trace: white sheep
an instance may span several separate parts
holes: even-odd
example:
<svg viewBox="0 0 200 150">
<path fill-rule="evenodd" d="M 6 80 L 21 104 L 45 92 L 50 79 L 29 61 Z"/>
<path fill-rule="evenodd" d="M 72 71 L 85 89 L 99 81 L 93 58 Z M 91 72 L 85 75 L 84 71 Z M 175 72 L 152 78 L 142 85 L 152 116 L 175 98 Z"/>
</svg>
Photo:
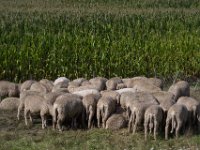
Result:
<svg viewBox="0 0 200 150">
<path fill-rule="evenodd" d="M 185 128 L 185 127 L 188 120 L 188 112 L 187 108 L 183 105 L 177 104 L 173 104 L 175 105 L 172 105 L 168 111 L 167 116 L 165 128 L 165 138 L 167 141 L 169 132 L 169 125 L 171 128 L 171 133 L 175 132 L 173 131 L 175 130 L 176 139 L 179 136 L 181 128 L 182 128 L 184 132 Z"/>
<path fill-rule="evenodd" d="M 168 92 L 170 92 L 174 94 L 175 96 L 175 100 L 177 101 L 179 97 L 184 96 L 190 96 L 190 87 L 188 82 L 184 81 L 178 81 L 178 82 L 170 86 L 170 89 L 169 87 Z"/>
<path fill-rule="evenodd" d="M 17 109 L 19 105 L 19 98 L 13 97 L 8 97 L 4 99 L 0 102 L 0 109 L 3 110 L 17 110 Z"/>
<path fill-rule="evenodd" d="M 110 115 L 112 115 L 112 113 L 114 113 L 116 109 L 116 101 L 114 100 L 110 97 L 101 97 L 98 102 L 97 105 L 97 118 L 98 126 L 100 129 L 101 119 L 102 119 L 103 128 L 105 128 L 106 122 Z"/>
<path fill-rule="evenodd" d="M 144 121 L 144 126 L 145 140 L 147 140 L 147 133 L 149 128 L 149 132 L 152 133 L 152 129 L 154 133 L 154 138 L 156 141 L 157 137 L 157 136 L 159 128 L 162 129 L 162 123 L 164 119 L 164 113 L 163 108 L 158 105 L 152 105 L 148 107 L 145 112 Z"/>
<path fill-rule="evenodd" d="M 82 116 L 82 124 L 84 120 L 83 115 L 84 117 L 83 112 L 84 108 L 82 103 L 82 99 L 80 98 L 81 97 L 76 95 L 67 93 L 68 94 L 61 95 L 58 97 L 57 98 L 53 105 L 53 129 L 55 129 L 57 123 L 59 131 L 63 131 L 63 122 L 67 119 L 72 119 L 72 125 L 73 127 L 77 127 L 77 121 L 78 117 Z"/>
<path fill-rule="evenodd" d="M 110 116 L 106 122 L 106 129 L 115 130 L 122 129 L 120 128 L 125 128 L 127 126 L 127 122 L 125 118 L 122 114 L 114 114 Z"/>
</svg>

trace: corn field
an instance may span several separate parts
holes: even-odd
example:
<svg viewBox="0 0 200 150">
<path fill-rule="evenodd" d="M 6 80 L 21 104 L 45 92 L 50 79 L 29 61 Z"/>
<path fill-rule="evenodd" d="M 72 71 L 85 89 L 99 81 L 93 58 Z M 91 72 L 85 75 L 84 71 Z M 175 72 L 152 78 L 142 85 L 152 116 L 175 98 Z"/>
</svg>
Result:
<svg viewBox="0 0 200 150">
<path fill-rule="evenodd" d="M 47 0 L 43 1 L 39 0 L 34 1 L 22 0 L 16 1 L 12 0 L 8 1 L 2 0 L 0 3 L 0 79 L 15 81 L 22 81 L 28 79 L 39 79 L 44 78 L 53 79 L 59 76 L 65 76 L 69 78 L 74 78 L 81 77 L 90 78 L 94 76 L 103 76 L 108 78 L 116 76 L 126 77 L 130 77 L 138 75 L 153 76 L 164 78 L 172 77 L 178 73 L 184 78 L 195 76 L 200 76 L 200 2 L 197 0 L 154 0 L 130 1 L 126 0 L 122 1 L 107 0 L 75 1 Z"/>
</svg>

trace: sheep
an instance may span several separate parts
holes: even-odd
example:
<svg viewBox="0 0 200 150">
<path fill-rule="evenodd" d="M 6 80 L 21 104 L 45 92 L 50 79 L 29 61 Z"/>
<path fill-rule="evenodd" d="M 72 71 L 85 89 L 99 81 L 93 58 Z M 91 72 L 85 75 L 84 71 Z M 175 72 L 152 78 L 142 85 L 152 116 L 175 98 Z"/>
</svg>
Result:
<svg viewBox="0 0 200 150">
<path fill-rule="evenodd" d="M 47 121 L 46 117 L 48 117 L 44 114 L 47 114 L 49 110 L 46 102 L 45 101 L 44 97 L 40 95 L 29 95 L 25 97 L 24 102 L 24 113 L 25 123 L 26 127 L 28 125 L 27 116 L 29 116 L 31 123 L 32 125 L 33 121 L 32 116 L 30 115 L 40 113 L 40 116 L 42 120 L 42 129 L 43 129 L 47 126 L 46 119 Z"/>
<path fill-rule="evenodd" d="M 177 101 L 179 97 L 184 96 L 190 96 L 190 87 L 188 82 L 184 81 L 178 81 L 178 82 L 174 84 L 169 87 L 168 92 L 170 92 L 174 94 L 175 96 L 175 100 Z"/>
<path fill-rule="evenodd" d="M 99 94 L 99 91 L 95 89 L 85 89 L 87 90 L 77 91 L 72 93 L 83 97 L 88 95 L 91 94 Z"/>
<path fill-rule="evenodd" d="M 161 128 L 162 128 L 162 123 L 164 119 L 164 112 L 162 108 L 158 105 L 152 105 L 148 107 L 145 112 L 144 119 L 144 126 L 145 140 L 147 140 L 147 137 L 148 127 L 151 134 L 153 128 L 154 131 L 154 138 L 156 141 L 157 137 L 158 129 Z"/>
<path fill-rule="evenodd" d="M 13 97 L 8 97 L 4 99 L 3 99 L 0 104 L 0 109 L 3 110 L 17 110 L 17 109 L 19 105 L 19 98 Z"/>
<path fill-rule="evenodd" d="M 122 114 L 114 114 L 110 116 L 106 122 L 106 129 L 115 130 L 122 129 L 120 128 L 125 128 L 127 126 L 127 122 L 125 118 Z"/>
<path fill-rule="evenodd" d="M 184 131 L 186 124 L 188 120 L 188 112 L 187 108 L 183 105 L 177 104 L 173 104 L 175 105 L 172 105 L 168 111 L 167 116 L 165 128 L 165 138 L 167 141 L 169 132 L 169 127 L 171 124 L 171 133 L 173 133 L 175 129 L 175 133 L 177 139 L 180 133 L 181 128 L 183 128 L 183 132 Z"/>
<path fill-rule="evenodd" d="M 116 90 L 127 88 L 127 86 L 123 83 L 118 83 L 116 87 Z"/>
<path fill-rule="evenodd" d="M 80 86 L 80 84 L 76 82 L 72 81 L 73 82 L 69 82 L 68 89 L 69 92 L 72 93 L 76 91 L 76 88 Z"/>
<path fill-rule="evenodd" d="M 95 88 L 96 89 L 99 91 L 101 91 L 105 89 L 106 87 L 106 85 L 107 79 L 102 77 L 96 77 L 89 80 L 89 81 Z"/>
<path fill-rule="evenodd" d="M 110 115 L 112 115 L 113 112 L 114 114 L 116 107 L 116 101 L 114 100 L 110 97 L 101 97 L 98 102 L 97 105 L 97 119 L 99 129 L 100 127 L 100 122 L 102 121 L 100 121 L 102 118 L 103 128 L 105 128 L 106 122 Z"/>
<path fill-rule="evenodd" d="M 39 81 L 41 84 L 45 86 L 48 92 L 52 91 L 52 90 L 54 86 L 53 82 L 49 80 L 45 79 L 43 79 Z"/>
<path fill-rule="evenodd" d="M 122 79 L 118 77 L 115 77 L 110 79 L 106 82 L 106 86 L 107 90 L 116 90 L 117 85 L 121 83 L 122 83 Z"/>
<path fill-rule="evenodd" d="M 44 86 L 46 85 L 44 85 L 39 82 L 36 82 L 32 84 L 30 90 L 33 91 L 39 92 L 42 93 L 47 93 L 51 91 L 47 91 L 49 90 Z"/>
<path fill-rule="evenodd" d="M 51 92 L 60 92 L 69 93 L 69 92 L 68 88 L 53 88 Z"/>
<path fill-rule="evenodd" d="M 20 99 L 18 109 L 17 115 L 17 119 L 20 120 L 20 113 L 24 108 L 24 103 L 26 96 L 31 95 L 42 95 L 44 94 L 34 91 L 26 90 L 28 91 L 24 91 L 20 93 Z"/>
<path fill-rule="evenodd" d="M 175 98 L 175 97 L 172 93 L 164 91 L 157 91 L 159 92 L 155 92 L 151 93 L 159 102 L 160 105 L 164 111 L 167 116 L 167 112 L 172 105 L 176 103 Z"/>
<path fill-rule="evenodd" d="M 135 82 L 142 81 L 147 81 L 147 78 L 145 77 L 141 77 L 139 76 L 137 77 L 125 79 L 122 79 L 123 83 L 125 84 L 127 88 L 132 88 L 135 84 Z"/>
<path fill-rule="evenodd" d="M 27 91 L 25 90 L 30 90 L 32 84 L 38 81 L 32 80 L 26 80 L 26 81 L 22 83 L 20 90 L 20 92 Z"/>
<path fill-rule="evenodd" d="M 89 82 L 87 79 L 83 78 L 79 78 L 72 81 L 72 82 L 76 83 L 80 86 L 83 82 L 88 81 Z"/>
<path fill-rule="evenodd" d="M 70 81 L 68 78 L 64 77 L 60 77 L 56 79 L 53 84 L 54 84 L 54 86 L 58 84 L 59 83 L 64 83 L 68 84 Z"/>
<path fill-rule="evenodd" d="M 149 82 L 157 87 L 160 87 L 158 88 L 163 89 L 163 81 L 161 79 L 157 78 L 148 78 L 148 82 Z"/>
<path fill-rule="evenodd" d="M 97 103 L 100 97 L 101 97 L 100 94 L 88 94 L 90 95 L 85 95 L 87 96 L 83 97 L 82 101 L 85 111 L 86 115 L 85 115 L 86 117 L 87 122 L 88 120 L 88 129 L 90 129 L 92 125 L 92 121 L 96 112 Z"/>
<path fill-rule="evenodd" d="M 185 106 L 186 106 L 187 110 L 188 108 L 189 116 L 189 130 L 192 126 L 197 127 L 198 127 L 199 132 L 198 130 L 199 133 L 200 129 L 200 102 L 195 99 L 191 97 L 190 97 L 182 96 L 184 97 L 180 97 L 177 101 L 177 104 L 181 104 Z"/>
<path fill-rule="evenodd" d="M 19 85 L 8 81 L 0 81 L 0 100 L 6 97 L 18 97 L 20 92 L 20 87 L 18 86 Z"/>
<path fill-rule="evenodd" d="M 120 94 L 118 92 L 110 90 L 104 90 L 106 91 L 101 91 L 102 98 L 103 97 L 110 97 L 114 99 L 112 100 L 116 100 L 116 103 L 119 104 L 120 104 L 119 100 L 120 102 Z"/>
<path fill-rule="evenodd" d="M 82 115 L 82 122 L 84 118 L 83 119 L 84 114 L 83 116 L 84 113 L 82 113 L 84 108 L 83 107 L 82 100 L 79 96 L 72 94 L 66 93 L 68 94 L 61 95 L 58 97 L 57 98 L 53 105 L 53 129 L 55 129 L 57 123 L 59 131 L 63 132 L 63 124 L 64 120 L 68 119 L 72 119 L 72 123 L 76 128 L 76 122 L 79 116 Z"/>
<path fill-rule="evenodd" d="M 86 80 L 82 82 L 81 85 L 82 86 L 88 86 L 92 84 L 87 80 Z"/>
<path fill-rule="evenodd" d="M 115 91 L 120 94 L 127 92 L 131 92 L 133 93 L 137 92 L 135 89 L 131 88 L 125 88 L 121 89 Z"/>
<path fill-rule="evenodd" d="M 158 105 L 159 103 L 156 99 L 155 97 L 148 93 L 144 92 L 135 92 L 137 93 L 133 93 L 131 97 L 132 101 L 129 107 L 131 115 L 127 114 L 130 116 L 128 127 L 129 132 L 131 132 L 132 129 L 133 131 L 133 135 L 136 131 L 138 126 L 142 124 L 144 119 L 144 115 L 146 108 L 152 105 Z"/>
</svg>

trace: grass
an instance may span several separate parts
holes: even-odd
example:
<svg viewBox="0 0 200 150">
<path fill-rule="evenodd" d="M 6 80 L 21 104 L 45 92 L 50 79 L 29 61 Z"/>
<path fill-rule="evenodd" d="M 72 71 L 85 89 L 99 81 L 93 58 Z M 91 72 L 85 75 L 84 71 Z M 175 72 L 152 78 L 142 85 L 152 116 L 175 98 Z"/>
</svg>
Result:
<svg viewBox="0 0 200 150">
<path fill-rule="evenodd" d="M 53 131 L 51 126 L 49 124 L 48 129 L 42 130 L 41 125 L 41 120 L 36 118 L 33 126 L 26 127 L 23 118 L 21 121 L 17 121 L 16 116 L 16 111 L 2 111 L 1 109 L 0 114 L 0 149 L 5 150 L 5 149 L 14 150 L 19 150 L 23 149 L 34 150 L 39 149 L 43 150 L 66 149 L 89 149 L 93 150 L 98 149 L 115 149 L 119 150 L 124 149 L 134 149 L 138 150 L 149 149 L 198 149 L 200 146 L 200 135 L 183 135 L 176 140 L 173 136 L 168 140 L 164 140 L 164 133 L 160 134 L 157 141 L 153 140 L 153 136 L 149 136 L 147 141 L 144 141 L 144 132 L 138 132 L 137 134 L 133 135 L 129 133 L 127 128 L 121 130 L 115 131 L 106 130 L 102 129 L 94 128 L 90 130 L 71 130 L 73 129 L 66 130 L 61 133 L 57 131 Z M 191 89 L 192 98 L 193 97 L 200 101 L 199 95 L 200 93 L 199 87 L 198 90 Z"/>
</svg>

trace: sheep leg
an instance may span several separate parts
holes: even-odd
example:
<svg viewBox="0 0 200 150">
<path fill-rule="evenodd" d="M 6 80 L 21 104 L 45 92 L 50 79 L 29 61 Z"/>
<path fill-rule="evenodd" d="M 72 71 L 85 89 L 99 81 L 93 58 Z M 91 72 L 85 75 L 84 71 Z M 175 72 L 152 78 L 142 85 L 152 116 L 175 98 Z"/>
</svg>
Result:
<svg viewBox="0 0 200 150">
<path fill-rule="evenodd" d="M 94 115 L 94 111 L 92 110 L 90 110 L 88 122 L 88 128 L 91 128 L 91 122 Z"/>
<path fill-rule="evenodd" d="M 148 120 L 145 120 L 144 127 L 145 136 L 145 140 L 147 140 L 147 136 L 148 128 Z"/>
<path fill-rule="evenodd" d="M 31 124 L 32 125 L 33 124 L 33 120 L 30 112 L 28 113 Z"/>
<path fill-rule="evenodd" d="M 20 120 L 20 113 L 23 108 L 23 105 L 21 103 L 18 108 L 17 117 L 18 120 Z"/>
<path fill-rule="evenodd" d="M 28 122 L 27 118 L 29 111 L 30 110 L 25 109 L 24 112 L 25 124 L 27 126 L 28 126 Z"/>
<path fill-rule="evenodd" d="M 176 138 L 180 137 L 179 136 L 180 130 L 183 124 L 183 122 L 179 120 L 176 130 Z"/>
<path fill-rule="evenodd" d="M 134 115 L 134 116 L 133 120 L 134 118 L 133 122 L 134 121 L 133 129 L 133 133 L 134 135 L 137 129 L 138 123 L 139 125 L 139 120 L 137 119 L 139 119 L 137 115 Z"/>
<path fill-rule="evenodd" d="M 97 109 L 97 116 L 98 128 L 100 128 L 100 123 L 101 115 L 100 117 L 101 113 L 101 111 L 98 107 Z"/>
<path fill-rule="evenodd" d="M 129 119 L 128 128 L 128 132 L 131 133 L 132 129 L 131 131 L 132 127 L 133 117 L 132 113 Z"/>
<path fill-rule="evenodd" d="M 171 119 L 167 119 L 166 121 L 165 132 L 165 139 L 168 140 L 169 127 L 169 122 L 170 124 Z"/>
<path fill-rule="evenodd" d="M 157 140 L 157 136 L 158 128 L 158 123 L 156 119 L 154 122 L 154 139 Z"/>
<path fill-rule="evenodd" d="M 103 118 L 103 128 L 107 127 L 106 126 L 106 122 L 108 118 L 110 115 L 109 110 L 108 112 L 108 108 L 106 108 L 104 117 Z"/>
</svg>

